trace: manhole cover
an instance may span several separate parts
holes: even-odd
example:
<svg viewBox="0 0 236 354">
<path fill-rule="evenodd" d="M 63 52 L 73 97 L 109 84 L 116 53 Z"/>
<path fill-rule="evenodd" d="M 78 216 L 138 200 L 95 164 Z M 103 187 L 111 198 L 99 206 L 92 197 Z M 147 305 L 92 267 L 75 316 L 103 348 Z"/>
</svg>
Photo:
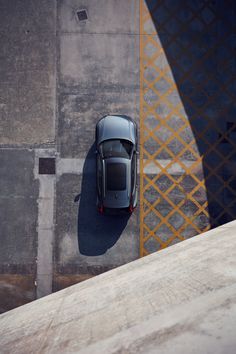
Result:
<svg viewBox="0 0 236 354">
<path fill-rule="evenodd" d="M 83 21 L 88 19 L 87 13 L 86 10 L 80 10 L 78 11 L 77 12 L 77 16 L 79 20 L 79 21 Z"/>
<path fill-rule="evenodd" d="M 55 174 L 55 158 L 39 158 L 39 174 Z"/>
</svg>

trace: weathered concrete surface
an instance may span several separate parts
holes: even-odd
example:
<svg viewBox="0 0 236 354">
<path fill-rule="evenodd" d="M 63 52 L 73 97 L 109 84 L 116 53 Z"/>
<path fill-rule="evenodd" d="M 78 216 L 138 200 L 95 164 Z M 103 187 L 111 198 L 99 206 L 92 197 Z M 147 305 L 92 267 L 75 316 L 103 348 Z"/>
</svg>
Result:
<svg viewBox="0 0 236 354">
<path fill-rule="evenodd" d="M 98 213 L 95 206 L 96 202 L 95 162 L 91 159 L 86 160 L 83 174 L 64 174 L 58 179 L 57 186 L 56 215 L 56 235 L 54 251 L 54 268 L 55 272 L 54 276 L 57 280 L 54 288 L 58 288 L 58 283 L 59 279 L 64 280 L 57 275 L 63 275 L 68 274 L 71 278 L 74 274 L 76 283 L 79 275 L 82 277 L 92 275 L 96 275 L 115 267 L 131 261 L 138 258 L 139 250 L 139 210 L 137 209 L 130 218 L 128 215 L 118 216 L 105 216 Z M 79 194 L 78 203 L 73 201 Z M 64 286 L 62 282 L 60 287 L 66 287 L 67 281 Z"/>
<path fill-rule="evenodd" d="M 236 340 L 235 335 L 236 313 L 236 222 L 232 222 L 174 246 L 123 266 L 104 274 L 4 314 L 0 316 L 0 346 L 3 353 L 70 353 L 74 352 L 85 353 L 195 353 L 203 352 L 235 354 Z"/>
<path fill-rule="evenodd" d="M 0 313 L 2 313 L 23 305 L 34 300 L 36 292 L 35 291 L 35 274 L 20 274 L 19 265 L 15 271 L 16 274 L 0 274 Z M 28 273 L 30 272 L 30 269 L 27 269 Z"/>
<path fill-rule="evenodd" d="M 56 78 L 55 74 L 56 64 L 56 0 L 50 1 L 20 0 L 8 1 L 0 0 L 0 7 L 1 18 L 0 35 L 1 56 L 0 61 L 0 74 L 1 78 L 0 87 L 0 143 L 5 145 L 32 144 L 36 144 L 52 142 L 55 140 L 55 100 Z"/>
<path fill-rule="evenodd" d="M 72 285 L 76 284 L 93 277 L 95 275 L 93 274 L 64 274 L 59 274 L 55 272 L 54 274 L 53 281 L 53 292 L 66 288 Z"/>
<path fill-rule="evenodd" d="M 36 278 L 38 296 L 90 277 L 139 257 L 139 248 L 150 253 L 196 234 L 200 228 L 209 226 L 207 215 L 202 212 L 208 205 L 212 220 L 223 223 L 235 216 L 235 92 L 234 78 L 235 74 L 234 48 L 235 36 L 235 6 L 233 2 L 215 1 L 198 2 L 146 1 L 151 17 L 151 29 L 145 23 L 143 28 L 147 33 L 156 32 L 140 53 L 139 44 L 148 37 L 142 31 L 142 19 L 147 17 L 147 12 L 139 13 L 139 0 L 99 0 L 99 6 L 95 0 L 44 0 L 6 1 L 0 0 L 1 21 L 0 90 L 0 145 L 19 149 L 0 150 L 4 157 L 0 172 L 1 201 L 0 208 L 2 285 L 1 310 L 7 309 L 34 298 Z M 150 161 L 147 153 L 143 155 L 144 190 L 141 194 L 141 219 L 138 209 L 130 219 L 121 222 L 100 218 L 95 209 L 94 162 L 90 163 L 95 125 L 100 117 L 108 113 L 122 113 L 130 115 L 139 123 L 139 96 L 147 86 L 149 80 L 156 92 L 145 92 L 145 102 L 157 104 L 155 110 L 156 120 L 151 111 L 145 119 L 145 128 L 141 132 L 146 140 L 149 131 L 158 142 L 148 138 L 143 146 L 154 156 Z M 51 177 L 42 177 L 43 186 L 32 179 L 33 167 L 33 149 L 29 165 L 24 162 L 26 151 L 23 147 L 29 144 L 35 150 L 50 146 L 57 159 L 56 186 L 53 197 Z M 14 287 L 6 288 L 8 278 L 10 284 L 19 284 L 17 276 L 24 276 L 28 291 L 22 291 L 17 302 Z M 202 160 L 196 166 L 193 154 L 198 148 L 204 158 L 205 170 L 203 175 Z M 75 12 L 82 9 L 87 10 L 88 20 L 79 22 Z M 139 83 L 140 69 L 144 71 L 145 83 L 143 88 Z M 166 79 L 177 83 L 165 98 L 165 91 L 171 90 Z M 55 125 L 55 102 L 58 97 L 58 109 Z M 184 126 L 181 117 L 189 119 L 190 124 Z M 200 188 L 205 175 L 207 189 Z M 37 151 L 35 151 L 34 171 L 37 169 Z M 191 175 L 201 181 L 195 191 L 196 180 Z M 175 132 L 184 140 L 174 139 Z M 152 61 L 158 71 L 150 67 Z M 77 204 L 73 199 L 80 194 Z M 35 264 L 36 255 L 38 260 L 36 273 Z M 167 144 L 172 153 L 167 153 Z M 55 249 L 53 246 L 55 228 Z"/>
<path fill-rule="evenodd" d="M 99 8 L 89 1 L 83 2 L 79 0 L 43 1 L 32 0 L 7 2 L 0 0 L 1 21 L 0 96 L 0 144 L 2 148 L 7 146 L 16 149 L 0 150 L 4 157 L 0 171 L 1 201 L 1 244 L 0 257 L 1 272 L 4 279 L 1 288 L 3 294 L 9 294 L 6 290 L 6 279 L 23 275 L 30 276 L 31 296 L 29 300 L 47 294 L 51 291 L 81 280 L 137 258 L 139 254 L 139 221 L 138 210 L 129 221 L 115 221 L 114 234 L 111 227 L 112 221 L 106 221 L 97 214 L 95 194 L 95 165 L 91 164 L 93 170 L 74 169 L 74 160 L 70 161 L 57 176 L 38 176 L 38 157 L 55 155 L 59 167 L 63 157 L 87 159 L 90 148 L 94 141 L 95 122 L 103 115 L 110 113 L 129 114 L 138 121 L 139 69 L 138 42 L 139 11 L 136 0 L 127 1 L 100 1 Z M 2 311 L 25 302 L 17 301 L 13 289 L 11 302 L 10 294 L 5 308 L 5 298 L 1 299 Z M 79 22 L 75 12 L 81 8 L 86 8 L 89 18 L 84 22 Z M 20 149 L 29 145 L 32 147 L 30 164 L 25 165 L 26 150 Z M 100 226 L 96 238 L 89 234 L 95 227 Z M 74 203 L 74 197 L 81 192 L 80 203 Z M 55 123 L 57 94 L 58 96 L 58 115 Z M 27 295 L 22 287 L 19 299 Z M 53 178 L 56 180 L 55 190 Z M 9 285 L 14 280 L 9 279 Z"/>
<path fill-rule="evenodd" d="M 29 150 L 16 150 L 2 149 L 0 153 L 0 188 L 1 192 L 0 199 L 0 207 L 1 211 L 0 215 L 1 235 L 0 262 L 0 267 L 10 267 L 18 264 L 28 266 L 35 263 L 37 233 L 36 231 L 37 215 L 38 211 L 36 202 L 38 194 L 38 182 L 34 180 L 33 170 L 34 162 L 34 152 Z"/>
<path fill-rule="evenodd" d="M 99 0 L 99 6 L 92 1 L 86 0 L 85 1 L 79 0 L 62 0 L 58 2 L 58 12 L 60 20 L 61 30 L 66 33 L 102 33 L 112 33 L 133 34 L 137 34 L 139 30 L 139 18 L 137 15 L 139 5 L 137 0 L 122 1 L 111 0 L 108 2 L 105 0 Z M 79 22 L 75 12 L 86 9 L 89 20 Z"/>
<path fill-rule="evenodd" d="M 59 42 L 58 83 L 58 150 L 59 154 L 58 163 L 56 210 L 56 233 L 54 255 L 54 274 L 53 289 L 65 287 L 68 283 L 63 275 L 67 274 L 70 280 L 77 281 L 103 272 L 120 265 L 131 261 L 139 257 L 139 209 L 130 217 L 118 218 L 101 216 L 96 209 L 96 191 L 94 143 L 96 122 L 103 116 L 109 113 L 127 114 L 134 118 L 139 125 L 139 40 L 138 36 L 139 26 L 139 9 L 137 0 L 125 1 L 99 1 L 99 5 L 87 0 L 63 0 L 58 3 L 58 38 Z M 88 19 L 80 22 L 77 17 L 77 11 L 82 9 L 87 11 Z M 78 195 L 78 203 L 73 202 Z"/>
<path fill-rule="evenodd" d="M 99 85 L 97 87 L 82 93 L 80 90 L 71 88 L 70 93 L 61 93 L 60 98 L 60 111 L 58 133 L 58 149 L 62 158 L 85 158 L 91 146 L 94 142 L 95 136 L 95 126 L 98 120 L 103 116 L 107 114 L 126 114 L 136 119 L 136 122 L 139 123 L 138 119 L 137 110 L 138 101 L 137 100 L 138 91 L 131 88 L 120 87 L 112 89 L 109 86 L 102 89 Z"/>
<path fill-rule="evenodd" d="M 37 290 L 37 298 L 50 294 L 52 291 L 53 265 L 53 255 L 54 233 L 54 219 L 55 189 L 56 179 L 54 174 L 46 175 L 39 174 L 39 159 L 46 157 L 56 158 L 56 154 L 55 149 L 37 149 L 35 152 L 35 158 L 34 175 L 36 180 L 37 178 L 39 185 L 39 193 L 37 202 L 38 204 L 38 214 L 37 231 L 38 235 L 37 250 L 37 278 L 36 282 Z"/>
<path fill-rule="evenodd" d="M 59 3 L 58 10 L 58 17 L 59 21 L 58 31 L 60 38 L 59 85 L 58 100 L 59 98 L 58 136 L 59 150 L 62 158 L 74 157 L 85 158 L 88 151 L 94 140 L 94 127 L 99 118 L 108 113 L 115 113 L 131 115 L 138 123 L 139 119 L 138 113 L 139 81 L 139 43 L 137 34 L 139 21 L 139 8 L 136 0 L 128 1 L 123 0 L 118 2 L 114 0 L 108 1 L 101 0 L 98 7 L 90 1 L 72 0 L 64 0 Z M 81 8 L 87 10 L 88 20 L 79 22 L 76 13 Z"/>
<path fill-rule="evenodd" d="M 0 154 L 0 211 L 0 238 L 1 242 L 0 253 L 0 294 L 1 311 L 9 309 L 34 299 L 37 248 L 37 222 L 38 210 L 37 206 L 38 188 L 38 182 L 34 180 L 33 167 L 34 169 L 34 151 L 28 150 L 1 149 Z M 22 282 L 16 280 L 23 279 Z M 18 300 L 16 300 L 18 292 Z"/>
<path fill-rule="evenodd" d="M 135 210 L 132 216 L 115 217 L 100 215 L 96 209 L 95 155 L 92 147 L 86 159 L 59 159 L 57 166 L 57 189 L 56 212 L 56 235 L 54 251 L 54 269 L 53 290 L 64 288 L 68 285 L 68 281 L 64 275 L 68 275 L 69 283 L 73 284 L 92 276 L 96 275 L 138 258 L 139 252 L 139 209 Z M 78 198 L 78 202 L 73 201 Z"/>
</svg>

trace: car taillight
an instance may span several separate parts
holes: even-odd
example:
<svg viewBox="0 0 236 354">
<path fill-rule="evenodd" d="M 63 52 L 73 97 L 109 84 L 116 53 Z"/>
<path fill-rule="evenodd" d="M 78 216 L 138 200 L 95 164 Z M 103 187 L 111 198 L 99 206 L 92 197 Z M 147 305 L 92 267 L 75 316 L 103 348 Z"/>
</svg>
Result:
<svg viewBox="0 0 236 354">
<path fill-rule="evenodd" d="M 101 215 L 104 211 L 104 207 L 102 206 L 101 205 L 98 209 L 99 213 L 101 213 Z"/>
<path fill-rule="evenodd" d="M 134 210 L 133 205 L 131 203 L 129 207 L 129 211 L 131 214 Z"/>
</svg>

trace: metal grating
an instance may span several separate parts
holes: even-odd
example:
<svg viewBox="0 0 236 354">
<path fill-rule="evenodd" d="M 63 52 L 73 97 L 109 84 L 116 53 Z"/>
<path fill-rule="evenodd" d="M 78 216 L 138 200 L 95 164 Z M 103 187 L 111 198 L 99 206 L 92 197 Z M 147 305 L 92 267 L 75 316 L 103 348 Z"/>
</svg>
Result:
<svg viewBox="0 0 236 354">
<path fill-rule="evenodd" d="M 140 120 L 141 132 L 140 171 L 141 177 L 140 196 L 140 215 L 141 219 L 140 234 L 140 255 L 143 256 L 205 231 L 236 218 L 236 183 L 234 162 L 236 157 L 236 119 L 235 100 L 236 96 L 234 54 L 235 12 L 232 11 L 233 1 L 224 6 L 223 2 L 206 1 L 197 3 L 193 1 L 140 1 Z"/>
<path fill-rule="evenodd" d="M 55 158 L 39 158 L 39 174 L 47 175 L 51 175 L 55 174 Z"/>
<path fill-rule="evenodd" d="M 77 16 L 79 21 L 84 21 L 88 19 L 87 12 L 86 10 L 81 10 L 77 11 Z"/>
</svg>

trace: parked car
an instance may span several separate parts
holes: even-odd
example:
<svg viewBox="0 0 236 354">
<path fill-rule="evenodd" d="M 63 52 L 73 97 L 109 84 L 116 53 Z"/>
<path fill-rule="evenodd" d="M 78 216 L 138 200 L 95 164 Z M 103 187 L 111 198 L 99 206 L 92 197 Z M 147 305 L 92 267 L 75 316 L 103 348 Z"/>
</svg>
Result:
<svg viewBox="0 0 236 354">
<path fill-rule="evenodd" d="M 123 115 L 107 115 L 99 120 L 96 126 L 96 168 L 97 190 L 97 205 L 100 213 L 107 212 L 127 212 L 132 213 L 137 205 L 138 194 L 137 187 L 137 157 L 138 153 L 137 149 L 138 141 L 137 125 L 130 117 Z"/>
</svg>

